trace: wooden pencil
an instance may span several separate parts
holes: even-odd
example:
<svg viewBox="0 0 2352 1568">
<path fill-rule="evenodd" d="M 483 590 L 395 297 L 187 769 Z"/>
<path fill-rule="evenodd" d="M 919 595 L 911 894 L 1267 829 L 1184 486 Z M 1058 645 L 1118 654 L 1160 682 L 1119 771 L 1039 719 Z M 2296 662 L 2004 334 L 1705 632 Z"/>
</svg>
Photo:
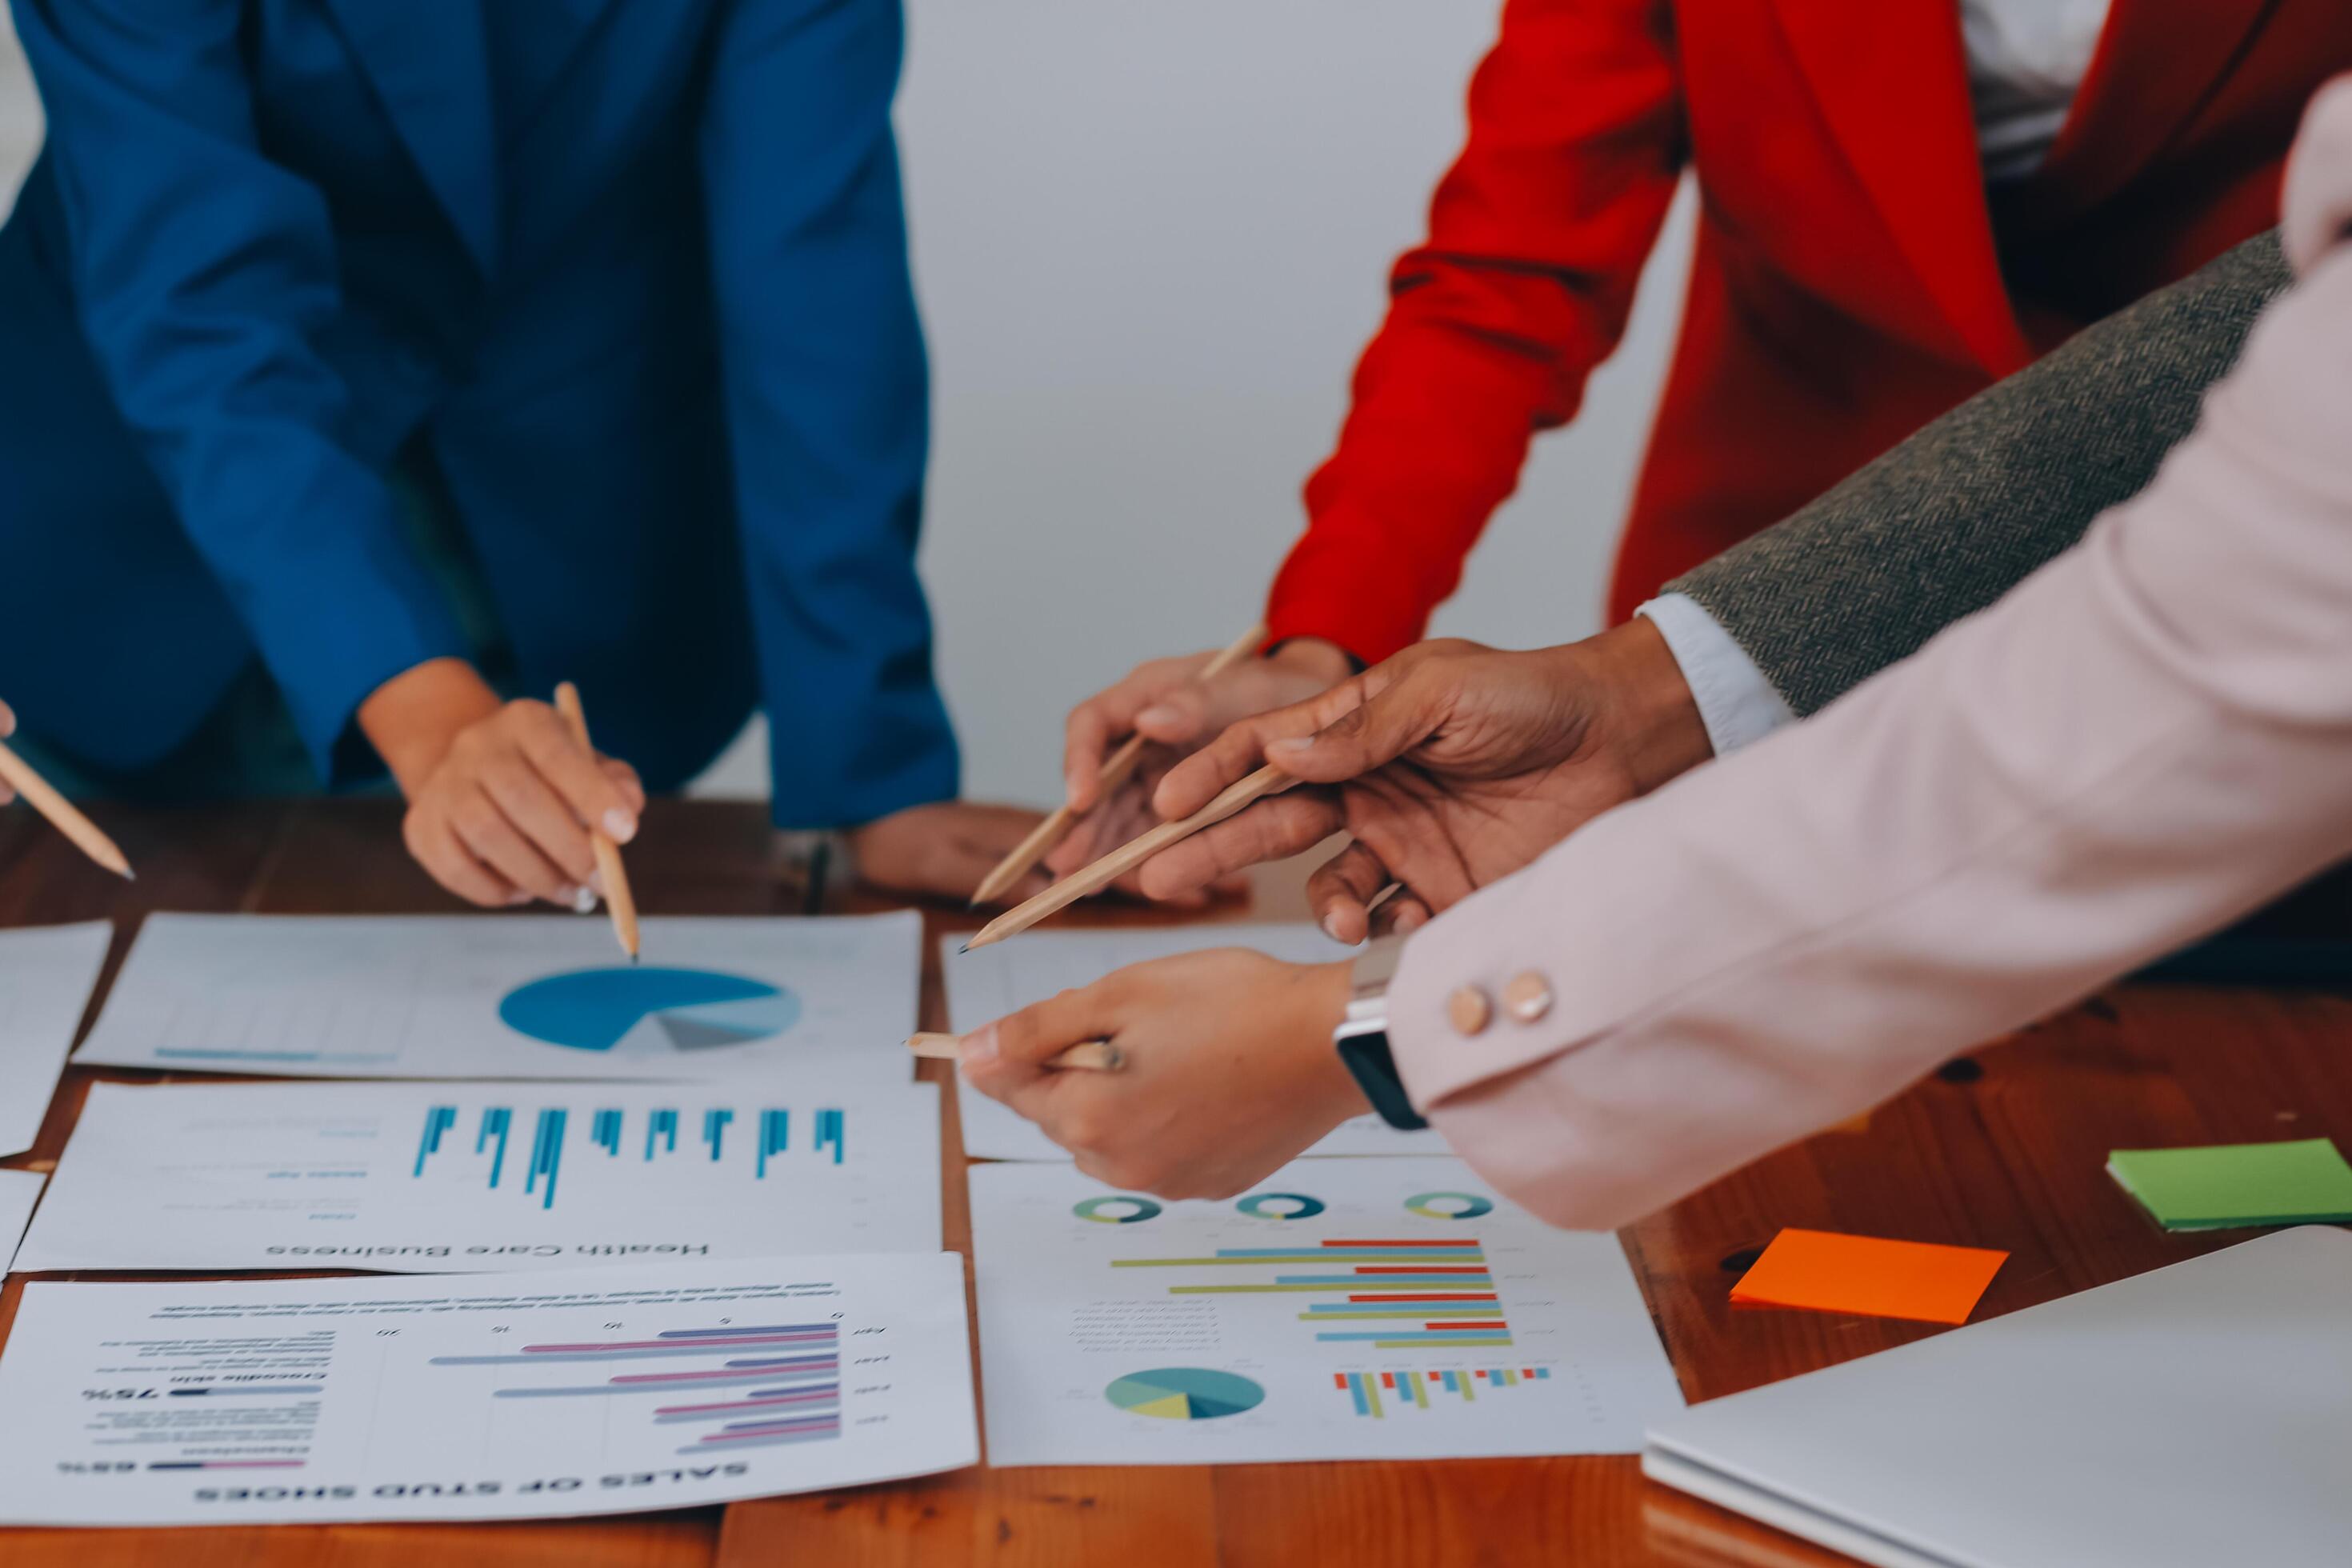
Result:
<svg viewBox="0 0 2352 1568">
<path fill-rule="evenodd" d="M 972 908 L 994 900 L 1013 887 L 1066 836 L 1077 816 L 1066 803 L 1052 812 L 989 873 L 971 898 Z M 1106 759 L 1098 773 L 1100 798 L 1106 798 L 1131 777 L 1148 743 L 1144 735 L 1132 735 Z M 1261 622 L 1213 656 L 1201 671 L 1199 679 L 1209 679 L 1227 670 L 1265 643 L 1269 629 Z"/>
<path fill-rule="evenodd" d="M 1108 886 L 1152 856 L 1200 830 L 1232 816 L 1261 798 L 1297 781 L 1269 764 L 1227 788 L 1200 811 L 1186 818 L 1151 829 L 990 922 L 964 945 L 965 952 L 992 944 L 1023 931 L 1075 902 Z"/>
<path fill-rule="evenodd" d="M 614 931 L 620 946 L 634 963 L 640 957 L 639 921 L 617 844 L 598 825 L 590 825 L 591 841 Z M 555 704 L 580 746 L 593 754 L 582 701 L 577 688 L 568 680 L 556 687 Z"/>
<path fill-rule="evenodd" d="M 122 851 L 115 843 L 13 751 L 0 742 L 0 778 L 96 864 L 127 879 L 135 881 L 135 874 Z"/>
<path fill-rule="evenodd" d="M 1055 1068 L 1118 1072 L 1125 1066 L 1124 1052 L 1107 1039 L 1081 1042 L 1064 1050 L 1045 1065 Z M 910 1037 L 906 1043 L 914 1056 L 926 1059 L 960 1060 L 959 1037 L 952 1034 L 923 1032 Z"/>
</svg>

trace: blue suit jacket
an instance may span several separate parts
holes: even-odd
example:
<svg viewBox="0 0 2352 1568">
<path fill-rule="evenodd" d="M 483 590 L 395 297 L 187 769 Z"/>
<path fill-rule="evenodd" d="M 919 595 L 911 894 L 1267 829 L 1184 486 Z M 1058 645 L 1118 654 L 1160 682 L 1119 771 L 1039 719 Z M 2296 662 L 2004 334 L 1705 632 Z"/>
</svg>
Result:
<svg viewBox="0 0 2352 1568">
<path fill-rule="evenodd" d="M 186 736 L 257 653 L 326 774 L 362 699 L 394 672 L 464 648 L 444 598 L 410 547 L 384 475 L 407 441 L 430 443 L 530 690 L 579 681 L 602 745 L 668 786 L 707 763 L 758 700 L 772 716 L 777 820 L 799 826 L 858 822 L 957 791 L 955 748 L 931 674 L 928 613 L 913 564 L 927 439 L 926 372 L 909 277 L 889 109 L 903 45 L 898 0 L 539 0 L 517 95 L 492 83 L 480 0 L 16 0 L 16 17 L 50 117 L 49 145 L 0 242 L 0 684 L 33 732 L 114 768 L 152 762 Z"/>
</svg>

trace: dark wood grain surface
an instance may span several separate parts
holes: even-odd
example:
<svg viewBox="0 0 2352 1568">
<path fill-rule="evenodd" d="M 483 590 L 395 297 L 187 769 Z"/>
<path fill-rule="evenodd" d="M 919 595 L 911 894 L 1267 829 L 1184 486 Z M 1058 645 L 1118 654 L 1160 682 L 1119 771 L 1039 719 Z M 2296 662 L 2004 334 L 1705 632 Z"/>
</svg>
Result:
<svg viewBox="0 0 2352 1568">
<path fill-rule="evenodd" d="M 1729 1304 L 1727 1291 L 1751 1252 L 1790 1224 L 2011 1251 L 1976 1316 L 2004 1313 L 2241 1240 L 2238 1233 L 2176 1237 L 2156 1229 L 2103 1173 L 2107 1151 L 2121 1146 L 2327 1135 L 2352 1141 L 2352 1002 L 2315 994 L 2137 986 L 2117 989 L 2019 1037 L 1961 1059 L 1879 1111 L 1864 1131 L 1825 1135 L 1781 1152 L 1625 1232 L 1624 1239 L 1687 1396 L 1710 1398 L 1923 1337 L 1928 1326 Z M 152 1531 L 0 1531 L 0 1563 L 14 1568 L 110 1568 L 121 1564 L 413 1568 L 423 1562 L 603 1568 L 770 1563 L 1194 1565 L 1550 1563 L 1793 1567 L 1845 1561 L 1644 1482 L 1630 1457 L 1536 1460 L 1143 1468 L 992 1469 L 732 1508 L 570 1522 Z M 0 926 L 112 918 L 118 930 L 104 991 L 142 915 L 152 910 L 338 912 L 447 911 L 453 907 L 401 853 L 394 805 L 342 802 L 105 813 L 141 876 L 131 887 L 104 876 L 23 810 L 0 812 Z M 629 854 L 632 878 L 646 913 L 795 913 L 806 894 L 774 857 L 761 807 L 663 803 Z M 5 1164 L 41 1168 L 61 1151 L 89 1080 L 155 1081 L 156 1073 L 69 1069 L 34 1152 Z M 965 1251 L 970 1235 L 952 1095 L 944 1098 L 947 1246 Z M 1300 913 L 1295 868 L 1263 876 L 1255 906 L 1226 905 L 1209 919 L 1282 918 Z M 926 956 L 925 1025 L 945 1023 L 935 959 Z M 1069 917 L 1096 923 L 1150 921 L 1142 910 L 1096 910 Z M 979 923 L 942 910 L 927 917 L 934 933 Z M 828 900 L 833 909 L 886 908 L 883 900 L 855 894 Z M 22 1280 L 0 1292 L 0 1332 L 13 1316 Z"/>
</svg>

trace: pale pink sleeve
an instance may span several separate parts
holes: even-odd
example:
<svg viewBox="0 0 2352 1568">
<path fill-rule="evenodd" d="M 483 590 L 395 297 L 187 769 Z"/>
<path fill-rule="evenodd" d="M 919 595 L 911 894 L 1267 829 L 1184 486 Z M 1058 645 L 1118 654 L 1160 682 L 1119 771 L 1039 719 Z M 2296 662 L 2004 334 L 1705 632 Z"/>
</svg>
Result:
<svg viewBox="0 0 2352 1568">
<path fill-rule="evenodd" d="M 1812 718 L 1594 822 L 1527 870 L 1466 900 L 1410 940 L 1391 994 L 1391 1034 L 1412 1099 L 1486 1177 L 1554 1224 L 1608 1228 L 1635 1218 L 1764 1153 L 1889 1097 L 1949 1055 L 2047 1014 L 2111 978 L 2225 923 L 2352 850 L 2352 249 L 2305 216 L 2352 213 L 2352 94 L 2339 89 L 2315 107 L 2296 163 L 2289 234 L 2301 234 L 2307 275 L 2259 324 L 2239 368 L 2209 396 L 2200 424 L 2143 494 L 2007 596 Z M 1448 1021 L 1448 997 L 1467 985 L 1496 1001 L 1494 1022 L 1466 1036 Z M 1553 1000 L 1533 1022 L 1509 1016 L 1500 1002 L 1520 975 L 1540 976 Z"/>
</svg>

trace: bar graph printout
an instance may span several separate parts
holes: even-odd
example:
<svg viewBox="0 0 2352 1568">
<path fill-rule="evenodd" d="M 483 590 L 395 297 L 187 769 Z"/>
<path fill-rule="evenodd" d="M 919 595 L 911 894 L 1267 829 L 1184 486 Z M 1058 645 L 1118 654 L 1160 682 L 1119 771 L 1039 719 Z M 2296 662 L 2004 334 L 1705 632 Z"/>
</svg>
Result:
<svg viewBox="0 0 2352 1568">
<path fill-rule="evenodd" d="M 94 1085 L 16 1267 L 23 1271 L 81 1269 L 497 1271 L 667 1259 L 936 1249 L 941 1242 L 938 1089 L 929 1083 L 827 1085 L 820 1077 L 785 1076 L 759 1094 L 743 1086 L 511 1083 Z"/>
<path fill-rule="evenodd" d="M 1297 1161 L 1234 1201 L 1164 1201 L 1108 1189 L 1063 1164 L 980 1165 L 969 1171 L 990 1458 L 997 1466 L 1088 1463 L 1168 1464 L 1637 1452 L 1646 1424 L 1682 1406 L 1681 1393 L 1616 1238 L 1554 1230 L 1507 1202 L 1457 1160 L 1414 1157 Z"/>
<path fill-rule="evenodd" d="M 678 1508 L 956 1469 L 978 1458 L 960 1258 L 935 1253 L 764 1259 L 452 1279 L 323 1279 L 173 1284 L 30 1283 L 0 1362 L 0 1524 L 121 1525 L 534 1518 Z"/>
<path fill-rule="evenodd" d="M 907 911 L 887 915 L 783 919 L 662 917 L 644 921 L 644 963 L 623 962 L 601 916 L 362 917 L 158 915 L 147 919 L 79 1059 L 86 1063 L 286 1077 L 766 1082 L 782 1070 L 869 1071 L 877 1082 L 908 1078 L 902 1041 L 915 1025 L 919 979 L 920 916 Z"/>
<path fill-rule="evenodd" d="M 1310 923 L 1257 923 L 1028 932 L 1021 939 L 963 954 L 959 937 L 941 938 L 940 952 L 953 1029 L 963 1033 L 1069 989 L 1090 984 L 1121 967 L 1182 953 L 1224 947 L 1244 947 L 1290 963 L 1332 963 L 1350 953 Z M 1070 1157 L 1033 1123 L 1001 1103 L 959 1080 L 959 1110 L 966 1153 L 980 1159 L 1066 1161 Z M 1440 1133 L 1431 1130 L 1406 1131 L 1390 1127 L 1376 1115 L 1367 1114 L 1342 1123 L 1307 1152 L 1318 1155 L 1447 1154 L 1450 1151 Z"/>
</svg>

